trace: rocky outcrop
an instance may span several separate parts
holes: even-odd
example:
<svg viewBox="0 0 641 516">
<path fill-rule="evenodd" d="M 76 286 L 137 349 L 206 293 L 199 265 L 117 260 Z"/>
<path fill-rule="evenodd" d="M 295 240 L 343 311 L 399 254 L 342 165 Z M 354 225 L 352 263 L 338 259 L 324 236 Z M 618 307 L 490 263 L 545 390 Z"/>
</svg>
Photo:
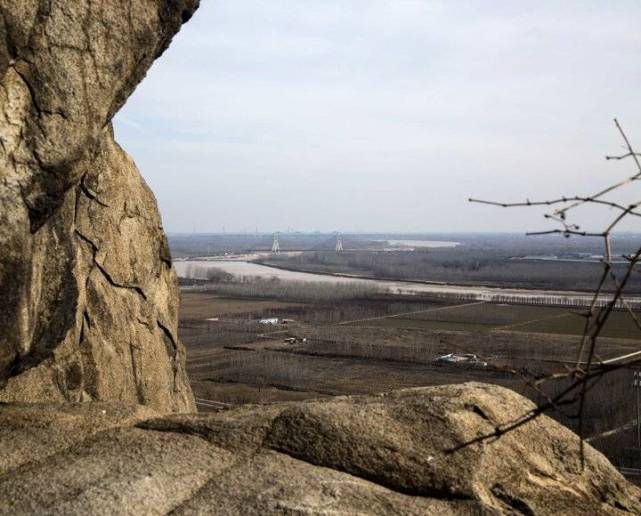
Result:
<svg viewBox="0 0 641 516">
<path fill-rule="evenodd" d="M 177 295 L 174 273 L 155 201 L 130 158 L 114 142 L 110 121 L 154 61 L 197 7 L 197 0 L 76 0 L 2 0 L 0 10 L 0 278 L 0 400 L 43 401 L 115 400 L 149 405 L 162 412 L 195 410 L 184 368 L 184 351 L 177 338 Z"/>
<path fill-rule="evenodd" d="M 531 409 L 533 403 L 507 389 L 480 383 L 405 390 L 378 396 L 337 398 L 332 400 L 262 406 L 249 406 L 209 415 L 176 415 L 149 419 L 149 414 L 108 404 L 69 405 L 61 407 L 4 406 L 0 410 L 0 449 L 12 449 L 0 462 L 0 514 L 57 512 L 67 514 L 139 514 L 143 513 L 204 514 L 604 514 L 641 513 L 641 491 L 627 482 L 604 457 L 587 444 L 582 468 L 577 436 L 545 415 L 497 439 L 450 451 Z"/>
</svg>

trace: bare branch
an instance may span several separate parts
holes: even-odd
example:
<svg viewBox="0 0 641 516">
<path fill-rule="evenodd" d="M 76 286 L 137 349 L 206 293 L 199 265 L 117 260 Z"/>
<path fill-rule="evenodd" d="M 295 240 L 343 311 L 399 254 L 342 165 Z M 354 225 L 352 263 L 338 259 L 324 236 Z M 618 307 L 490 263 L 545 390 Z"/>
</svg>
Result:
<svg viewBox="0 0 641 516">
<path fill-rule="evenodd" d="M 641 217 L 641 213 L 637 209 L 641 206 L 641 202 L 636 201 L 627 205 L 605 198 L 607 194 L 641 179 L 641 153 L 636 153 L 616 118 L 615 125 L 625 144 L 626 153 L 618 156 L 606 156 L 606 160 L 620 160 L 631 158 L 635 163 L 637 172 L 621 181 L 612 184 L 589 196 L 565 196 L 549 200 L 505 203 L 470 198 L 470 202 L 506 208 L 541 206 L 560 206 L 551 213 L 545 214 L 546 219 L 557 222 L 562 228 L 526 233 L 530 235 L 545 235 L 558 234 L 569 238 L 575 236 L 603 238 L 603 271 L 593 295 L 588 311 L 584 314 L 585 322 L 583 333 L 573 367 L 567 367 L 566 371 L 555 373 L 533 380 L 520 375 L 527 386 L 533 389 L 547 401 L 534 409 L 498 427 L 492 432 L 478 437 L 456 447 L 452 451 L 489 439 L 496 438 L 525 424 L 551 409 L 558 410 L 565 406 L 578 404 L 577 418 L 580 441 L 581 457 L 583 462 L 584 418 L 588 393 L 606 374 L 641 362 L 641 350 L 604 360 L 597 354 L 599 338 L 613 311 L 617 309 L 625 309 L 641 332 L 641 320 L 634 312 L 625 298 L 624 293 L 629 280 L 641 258 L 641 247 L 631 256 L 622 256 L 628 262 L 625 272 L 620 279 L 614 271 L 611 235 L 620 223 L 628 217 Z M 600 231 L 584 231 L 576 224 L 567 221 L 568 212 L 582 205 L 602 206 L 617 210 L 616 216 Z M 571 382 L 554 397 L 547 396 L 539 387 L 552 380 L 566 380 Z M 614 293 L 603 303 L 602 296 L 609 280 L 614 284 Z"/>
</svg>

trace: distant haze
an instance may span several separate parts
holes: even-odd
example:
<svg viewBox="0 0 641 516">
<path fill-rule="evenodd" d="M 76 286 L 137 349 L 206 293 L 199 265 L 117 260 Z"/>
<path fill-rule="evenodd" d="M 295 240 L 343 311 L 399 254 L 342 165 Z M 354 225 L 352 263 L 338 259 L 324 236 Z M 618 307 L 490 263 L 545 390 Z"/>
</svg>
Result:
<svg viewBox="0 0 641 516">
<path fill-rule="evenodd" d="M 641 52 L 641 3 L 636 1 L 494 2 L 394 0 L 203 0 L 201 7 L 115 119 L 117 138 L 136 161 L 158 198 L 166 229 L 175 232 L 310 230 L 333 231 L 518 231 L 551 227 L 536 211 L 508 211 L 466 203 L 469 196 L 502 200 L 533 199 L 572 193 L 586 194 L 633 171 L 631 162 L 604 162 L 603 155 L 622 151 L 611 120 L 616 115 L 641 148 L 640 56 Z M 603 213 L 579 213 L 581 221 L 596 229 Z"/>
</svg>

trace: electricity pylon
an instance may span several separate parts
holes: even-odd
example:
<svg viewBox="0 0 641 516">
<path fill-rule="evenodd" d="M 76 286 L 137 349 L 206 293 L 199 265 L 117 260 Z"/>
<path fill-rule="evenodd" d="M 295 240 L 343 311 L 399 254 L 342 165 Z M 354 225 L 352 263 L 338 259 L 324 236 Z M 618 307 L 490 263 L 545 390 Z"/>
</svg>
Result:
<svg viewBox="0 0 641 516">
<path fill-rule="evenodd" d="M 278 238 L 279 234 L 280 233 L 276 232 L 273 235 L 273 239 L 272 246 L 271 250 L 272 254 L 280 254 L 280 248 Z"/>
<path fill-rule="evenodd" d="M 337 234 L 336 237 L 336 242 L 335 251 L 338 253 L 342 252 L 343 250 L 342 238 L 340 234 Z"/>
</svg>

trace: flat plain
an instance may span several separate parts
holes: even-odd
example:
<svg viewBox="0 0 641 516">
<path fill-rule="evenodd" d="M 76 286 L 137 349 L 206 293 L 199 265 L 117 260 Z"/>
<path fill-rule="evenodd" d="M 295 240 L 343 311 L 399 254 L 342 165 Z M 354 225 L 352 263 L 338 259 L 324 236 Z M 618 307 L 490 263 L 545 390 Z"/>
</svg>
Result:
<svg viewBox="0 0 641 516">
<path fill-rule="evenodd" d="M 471 381 L 495 383 L 514 389 L 540 402 L 563 387 L 562 383 L 543 384 L 541 391 L 532 389 L 525 381 L 565 370 L 573 363 L 582 330 L 580 315 L 567 309 L 475 303 L 448 305 L 428 299 L 384 297 L 312 303 L 286 302 L 282 300 L 225 298 L 210 292 L 182 291 L 180 335 L 187 348 L 187 368 L 200 410 L 206 411 L 243 403 L 267 403 L 344 395 L 377 393 L 402 388 Z M 634 416 L 629 387 L 630 371 L 623 370 L 604 379 L 592 392 L 586 415 L 586 435 L 594 435 L 627 424 Z M 636 336 L 625 322 L 626 313 L 616 312 L 607 331 L 611 336 L 600 340 L 599 357 L 606 358 L 638 349 L 638 340 L 624 337 Z M 435 359 L 448 353 L 473 353 L 488 365 L 472 367 L 439 364 Z M 621 457 L 620 442 L 606 439 L 602 449 L 612 457 Z M 264 317 L 292 319 L 287 324 L 267 325 L 257 322 Z M 567 412 L 552 415 L 573 428 L 577 423 Z M 292 337 L 299 340 L 294 343 L 284 340 Z"/>
</svg>

